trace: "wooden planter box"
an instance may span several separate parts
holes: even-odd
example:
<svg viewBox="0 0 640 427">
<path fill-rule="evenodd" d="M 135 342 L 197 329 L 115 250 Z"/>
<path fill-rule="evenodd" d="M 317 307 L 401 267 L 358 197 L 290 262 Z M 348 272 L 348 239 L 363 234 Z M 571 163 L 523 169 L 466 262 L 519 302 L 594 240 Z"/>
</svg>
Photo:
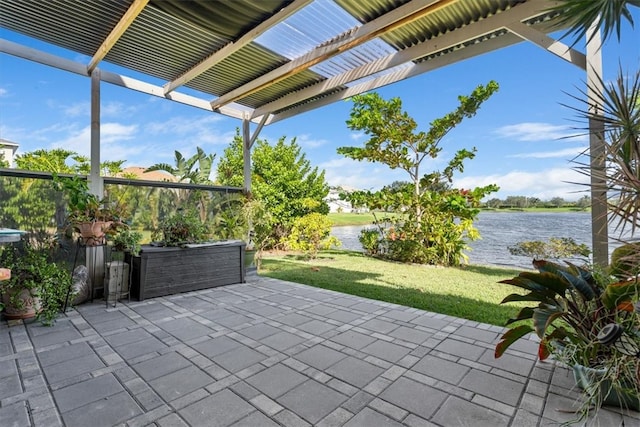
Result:
<svg viewBox="0 0 640 427">
<path fill-rule="evenodd" d="M 148 298 L 156 297 L 232 284 L 243 283 L 245 279 L 244 256 L 246 244 L 242 241 L 221 241 L 184 248 L 174 247 L 156 247 L 143 245 L 140 255 L 133 260 L 133 274 L 131 290 L 131 297 L 141 301 Z"/>
</svg>

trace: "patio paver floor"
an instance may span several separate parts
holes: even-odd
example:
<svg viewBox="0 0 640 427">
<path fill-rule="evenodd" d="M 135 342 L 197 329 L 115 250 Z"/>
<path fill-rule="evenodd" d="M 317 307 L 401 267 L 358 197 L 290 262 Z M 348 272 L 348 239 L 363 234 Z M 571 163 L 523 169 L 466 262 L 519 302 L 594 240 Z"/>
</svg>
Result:
<svg viewBox="0 0 640 427">
<path fill-rule="evenodd" d="M 551 426 L 570 419 L 573 415 L 557 409 L 569 409 L 579 396 L 568 370 L 553 363 L 535 361 L 535 342 L 519 343 L 501 360 L 492 359 L 493 348 L 502 328 L 391 304 L 267 278 L 254 277 L 247 283 L 117 305 L 108 309 L 101 303 L 85 304 L 61 317 L 52 329 L 33 322 L 0 322 L 0 425 L 4 427 L 169 426 L 413 426 Z M 615 426 L 640 424 L 640 414 L 604 409 L 588 425 Z"/>
</svg>

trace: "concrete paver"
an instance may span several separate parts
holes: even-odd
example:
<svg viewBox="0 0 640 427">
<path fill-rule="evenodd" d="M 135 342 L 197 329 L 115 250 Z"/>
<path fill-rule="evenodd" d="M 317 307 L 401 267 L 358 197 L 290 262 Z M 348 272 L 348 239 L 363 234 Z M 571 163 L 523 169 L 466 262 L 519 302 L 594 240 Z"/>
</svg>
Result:
<svg viewBox="0 0 640 427">
<path fill-rule="evenodd" d="M 254 276 L 247 283 L 136 302 L 123 302 L 107 309 L 102 302 L 83 305 L 60 317 L 52 329 L 33 322 L 0 322 L 0 425 L 13 427 L 136 426 L 218 426 L 223 427 L 368 426 L 547 426 L 570 420 L 576 415 L 557 410 L 571 408 L 579 397 L 569 370 L 552 363 L 535 361 L 536 342 L 532 339 L 518 342 L 498 361 L 493 356 L 493 347 L 503 328 L 296 284 Z M 592 416 L 593 425 L 640 425 L 640 414 L 602 409 Z"/>
</svg>

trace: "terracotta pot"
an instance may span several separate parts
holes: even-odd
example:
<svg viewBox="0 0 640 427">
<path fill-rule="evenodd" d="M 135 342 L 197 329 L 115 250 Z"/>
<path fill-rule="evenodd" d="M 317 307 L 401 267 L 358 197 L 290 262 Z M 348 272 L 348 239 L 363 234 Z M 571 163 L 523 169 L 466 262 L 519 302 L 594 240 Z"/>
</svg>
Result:
<svg viewBox="0 0 640 427">
<path fill-rule="evenodd" d="M 19 293 L 18 298 L 21 302 L 20 306 L 15 306 L 11 303 L 9 295 L 5 293 L 2 295 L 4 307 L 4 316 L 8 319 L 27 319 L 35 317 L 40 308 L 40 300 L 32 295 L 30 289 L 24 289 Z"/>
<path fill-rule="evenodd" d="M 107 230 L 111 227 L 112 223 L 111 221 L 95 221 L 91 222 L 84 222 L 76 224 L 76 227 L 80 234 L 83 243 L 87 246 L 96 246 L 105 244 L 105 235 Z"/>
</svg>

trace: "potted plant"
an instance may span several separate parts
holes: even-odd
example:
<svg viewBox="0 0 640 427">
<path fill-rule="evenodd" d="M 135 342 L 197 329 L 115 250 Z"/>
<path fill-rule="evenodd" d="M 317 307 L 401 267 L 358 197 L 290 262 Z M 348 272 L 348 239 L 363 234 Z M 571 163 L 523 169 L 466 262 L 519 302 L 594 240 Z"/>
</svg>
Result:
<svg viewBox="0 0 640 427">
<path fill-rule="evenodd" d="M 177 212 L 164 219 L 160 224 L 159 228 L 154 232 L 154 237 L 161 239 L 161 244 L 165 246 L 183 246 L 187 244 L 202 243 L 209 239 L 210 231 L 206 224 L 201 221 L 197 213 L 193 210 L 188 210 L 178 209 Z"/>
<path fill-rule="evenodd" d="M 120 203 L 112 201 L 106 198 L 102 199 L 89 191 L 87 180 L 78 176 L 68 177 L 61 177 L 54 173 L 53 177 L 54 187 L 65 194 L 67 199 L 68 215 L 67 220 L 74 230 L 80 234 L 83 243 L 87 246 L 96 246 L 105 243 L 105 235 L 113 230 L 116 225 L 121 223 L 125 208 Z"/>
<path fill-rule="evenodd" d="M 260 266 L 263 250 L 268 245 L 271 238 L 272 228 L 272 215 L 266 208 L 263 202 L 248 195 L 242 208 L 242 212 L 246 223 L 246 230 L 244 238 L 246 242 L 245 257 L 245 267 L 252 272 L 256 271 Z"/>
<path fill-rule="evenodd" d="M 566 266 L 542 260 L 534 260 L 533 265 L 538 271 L 526 271 L 513 278 L 500 282 L 524 289 L 526 293 L 514 293 L 506 297 L 502 302 L 522 301 L 534 303 L 521 309 L 515 318 L 509 320 L 507 324 L 512 326 L 501 338 L 495 349 L 496 358 L 501 357 L 509 346 L 527 334 L 535 332 L 540 339 L 538 355 L 542 361 L 550 356 L 573 367 L 576 384 L 584 389 L 585 400 L 579 411 L 581 418 L 587 416 L 591 407 L 605 404 L 640 410 L 640 311 L 638 300 L 640 293 L 640 283 L 636 277 L 619 280 L 606 273 L 594 274 L 593 269 L 577 266 L 567 262 Z M 610 333 L 611 328 L 615 330 L 615 334 Z M 628 348 L 620 347 L 621 342 Z"/>
<path fill-rule="evenodd" d="M 34 249 L 26 243 L 23 248 L 11 247 L 2 248 L 0 255 L 0 263 L 11 270 L 11 276 L 6 280 L 0 281 L 0 291 L 2 298 L 0 309 L 4 309 L 4 316 L 9 319 L 26 319 L 37 317 L 43 324 L 51 325 L 63 307 L 70 283 L 70 274 L 68 270 L 52 261 L 50 256 L 46 251 Z"/>
<path fill-rule="evenodd" d="M 141 248 L 142 233 L 131 229 L 131 227 L 125 224 L 123 224 L 117 228 L 114 234 L 110 238 L 114 251 L 128 252 L 132 255 L 135 256 L 139 255 Z"/>
<path fill-rule="evenodd" d="M 131 296 L 139 300 L 159 296 L 244 282 L 244 251 L 245 243 L 239 240 L 210 240 L 210 231 L 208 226 L 200 220 L 198 213 L 192 210 L 179 210 L 175 213 L 163 220 L 153 236 L 154 242 L 149 245 L 143 245 L 139 255 L 133 258 L 133 280 L 131 288 Z"/>
</svg>

